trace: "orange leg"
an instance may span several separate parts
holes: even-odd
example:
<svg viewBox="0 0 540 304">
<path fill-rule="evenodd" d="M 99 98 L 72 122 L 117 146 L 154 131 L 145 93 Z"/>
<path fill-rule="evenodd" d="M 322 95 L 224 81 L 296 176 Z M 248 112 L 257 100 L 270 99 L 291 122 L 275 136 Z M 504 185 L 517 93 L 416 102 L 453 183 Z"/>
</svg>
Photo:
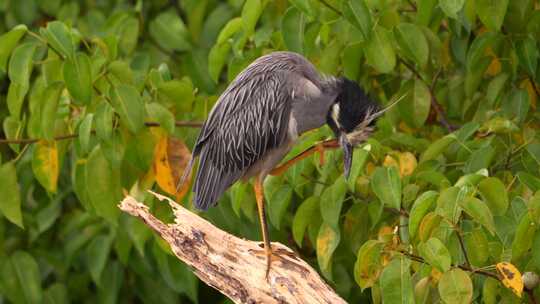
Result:
<svg viewBox="0 0 540 304">
<path fill-rule="evenodd" d="M 254 183 L 254 188 L 257 204 L 260 223 L 264 246 L 264 250 L 266 255 L 266 271 L 265 276 L 268 280 L 268 276 L 270 269 L 271 265 L 272 251 L 269 235 L 267 221 L 265 213 L 264 196 L 263 182 L 260 177 L 256 177 Z"/>
<path fill-rule="evenodd" d="M 300 161 L 310 156 L 315 153 L 320 152 L 320 164 L 323 165 L 325 161 L 324 158 L 324 151 L 327 149 L 334 149 L 339 147 L 339 143 L 334 139 L 330 140 L 318 143 L 307 149 L 298 155 L 278 167 L 274 168 L 269 174 L 276 176 L 277 175 L 281 175 L 288 170 L 291 166 Z"/>
</svg>

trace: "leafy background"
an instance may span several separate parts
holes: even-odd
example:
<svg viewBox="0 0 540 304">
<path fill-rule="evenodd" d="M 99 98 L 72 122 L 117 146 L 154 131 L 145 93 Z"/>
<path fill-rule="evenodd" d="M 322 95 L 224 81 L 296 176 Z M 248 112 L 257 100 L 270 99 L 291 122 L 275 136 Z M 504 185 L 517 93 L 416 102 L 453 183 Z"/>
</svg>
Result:
<svg viewBox="0 0 540 304">
<path fill-rule="evenodd" d="M 0 142 L 0 302 L 27 303 L 124 303 L 227 303 L 226 299 L 197 280 L 187 267 L 177 261 L 165 244 L 138 221 L 120 213 L 116 206 L 126 191 L 144 201 L 164 220 L 170 220 L 171 211 L 145 193 L 148 188 L 174 195 L 191 209 L 187 188 L 176 195 L 174 187 L 198 132 L 197 127 L 227 84 L 256 57 L 274 50 L 290 50 L 304 54 L 324 73 L 356 79 L 381 105 L 401 96 L 402 100 L 378 121 L 376 134 L 355 151 L 351 179 L 343 180 L 340 151 L 327 151 L 323 164 L 317 154 L 297 164 L 282 176 L 269 178 L 265 183 L 272 239 L 287 244 L 318 269 L 341 296 L 351 302 L 402 303 L 518 303 L 540 298 L 540 289 L 526 280 L 525 293 L 519 272 L 540 272 L 540 147 L 537 110 L 539 68 L 540 6 L 536 0 L 245 0 L 128 1 L 0 0 L 0 116 L 3 136 Z M 250 185 L 236 184 L 205 217 L 230 233 L 251 239 L 260 239 L 254 197 Z M 332 134 L 326 127 L 306 134 L 291 156 Z"/>
</svg>

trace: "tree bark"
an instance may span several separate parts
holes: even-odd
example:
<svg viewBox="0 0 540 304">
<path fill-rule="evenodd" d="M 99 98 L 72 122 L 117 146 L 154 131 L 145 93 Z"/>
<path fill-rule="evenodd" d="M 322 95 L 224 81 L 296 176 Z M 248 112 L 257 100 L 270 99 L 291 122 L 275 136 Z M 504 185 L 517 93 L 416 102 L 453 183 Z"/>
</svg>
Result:
<svg viewBox="0 0 540 304">
<path fill-rule="evenodd" d="M 139 218 L 144 221 L 146 225 L 155 231 L 166 241 L 170 244 L 172 250 L 179 259 L 189 265 L 197 276 L 207 284 L 213 287 L 237 303 L 346 303 L 321 278 L 318 273 L 289 248 L 279 243 L 272 243 L 273 250 L 275 257 L 267 280 L 265 276 L 265 267 L 266 263 L 262 243 L 239 238 L 221 230 L 202 218 L 184 208 L 172 200 L 162 195 L 150 192 L 161 201 L 166 200 L 173 209 L 175 217 L 175 223 L 164 224 L 150 213 L 148 207 L 129 195 L 118 205 L 121 210 Z"/>
</svg>

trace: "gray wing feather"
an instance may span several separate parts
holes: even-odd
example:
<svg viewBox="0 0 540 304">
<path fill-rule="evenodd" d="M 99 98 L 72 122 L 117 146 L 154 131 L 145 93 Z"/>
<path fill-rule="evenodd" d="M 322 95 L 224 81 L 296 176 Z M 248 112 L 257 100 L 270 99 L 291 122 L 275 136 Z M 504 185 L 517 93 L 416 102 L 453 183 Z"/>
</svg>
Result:
<svg viewBox="0 0 540 304">
<path fill-rule="evenodd" d="M 200 161 L 193 190 L 195 194 L 194 199 L 195 206 L 199 209 L 205 210 L 216 204 L 220 196 L 236 181 L 241 178 L 249 167 L 264 156 L 267 151 L 280 145 L 284 142 L 287 136 L 288 122 L 291 110 L 290 86 L 288 80 L 291 72 L 277 71 L 268 73 L 258 73 L 236 81 L 224 92 L 211 112 L 201 131 L 193 152 L 194 158 L 200 156 Z"/>
</svg>

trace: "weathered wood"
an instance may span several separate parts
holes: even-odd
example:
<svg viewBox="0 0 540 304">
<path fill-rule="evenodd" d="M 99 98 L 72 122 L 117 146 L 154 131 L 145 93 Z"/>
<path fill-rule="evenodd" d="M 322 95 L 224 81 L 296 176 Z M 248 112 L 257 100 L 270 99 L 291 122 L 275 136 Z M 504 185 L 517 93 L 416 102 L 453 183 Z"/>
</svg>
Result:
<svg viewBox="0 0 540 304">
<path fill-rule="evenodd" d="M 286 246 L 279 243 L 272 243 L 273 251 L 278 254 L 273 261 L 268 281 L 265 278 L 265 259 L 262 243 L 246 240 L 236 237 L 221 230 L 202 218 L 184 208 L 169 198 L 152 192 L 161 201 L 166 200 L 173 209 L 176 222 L 168 224 L 163 223 L 151 214 L 147 206 L 139 202 L 134 198 L 128 195 L 119 205 L 120 209 L 143 220 L 149 227 L 159 233 L 162 238 L 170 244 L 172 250 L 179 259 L 192 267 L 195 274 L 203 281 L 227 296 L 236 303 L 346 303 L 321 278 L 318 273 Z"/>
</svg>

